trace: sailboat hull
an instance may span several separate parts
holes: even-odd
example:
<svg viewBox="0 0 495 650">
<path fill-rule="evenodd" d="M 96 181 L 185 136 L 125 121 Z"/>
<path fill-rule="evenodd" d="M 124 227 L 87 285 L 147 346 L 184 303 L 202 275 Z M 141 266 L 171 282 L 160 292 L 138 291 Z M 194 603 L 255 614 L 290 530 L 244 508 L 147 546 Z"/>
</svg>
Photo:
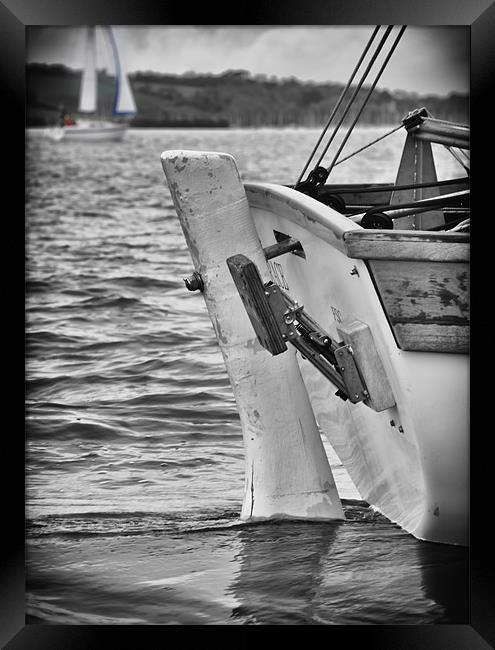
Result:
<svg viewBox="0 0 495 650">
<path fill-rule="evenodd" d="M 61 139 L 66 141 L 97 142 L 120 141 L 124 138 L 125 134 L 129 128 L 127 124 L 116 124 L 109 122 L 91 122 L 78 125 L 62 127 L 62 135 Z"/>
<path fill-rule="evenodd" d="M 354 320 L 369 327 L 373 347 L 383 366 L 391 391 L 393 405 L 378 411 L 363 403 L 344 401 L 335 396 L 336 389 L 314 366 L 291 347 L 289 353 L 296 356 L 318 424 L 338 455 L 362 497 L 393 521 L 419 539 L 453 544 L 466 545 L 468 541 L 469 471 L 469 425 L 468 421 L 469 359 L 463 337 L 453 338 L 449 326 L 445 338 L 453 348 L 446 351 L 441 331 L 435 339 L 437 347 L 427 338 L 432 325 L 424 323 L 424 335 L 418 347 L 423 346 L 424 350 L 400 348 L 390 317 L 385 311 L 369 260 L 352 257 L 345 245 L 345 234 L 354 227 L 346 217 L 289 188 L 264 184 L 245 186 L 252 216 L 263 248 L 275 244 L 274 231 L 288 235 L 302 244 L 306 258 L 287 253 L 269 262 L 274 281 L 284 288 L 336 341 L 342 340 L 342 324 Z M 467 261 L 440 260 L 428 263 L 444 275 L 454 267 L 459 278 L 466 272 Z M 412 279 L 414 266 L 426 262 L 407 260 Z M 434 295 L 425 298 L 430 309 L 434 312 Z M 398 259 L 388 262 L 399 270 L 404 261 Z M 366 362 L 354 350 L 358 365 Z M 422 300 L 417 291 L 413 300 Z M 407 297 L 403 294 L 398 298 L 403 303 Z"/>
</svg>

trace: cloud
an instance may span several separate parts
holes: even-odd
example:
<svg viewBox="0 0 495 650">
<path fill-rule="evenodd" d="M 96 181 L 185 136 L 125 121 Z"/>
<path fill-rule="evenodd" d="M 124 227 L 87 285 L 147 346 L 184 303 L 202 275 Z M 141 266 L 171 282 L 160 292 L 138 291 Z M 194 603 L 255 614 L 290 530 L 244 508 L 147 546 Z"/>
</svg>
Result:
<svg viewBox="0 0 495 650">
<path fill-rule="evenodd" d="M 80 67 L 83 55 L 84 32 L 81 28 L 63 27 L 38 27 L 28 26 L 26 29 L 26 58 L 27 62 L 36 61 L 51 63 L 63 63 L 71 67 Z"/>
<path fill-rule="evenodd" d="M 181 74 L 187 71 L 218 74 L 229 69 L 245 69 L 254 74 L 282 77 L 291 77 L 319 82 L 346 82 L 371 34 L 374 26 L 172 26 L 116 26 L 114 30 L 122 60 L 129 71 L 154 71 L 164 73 Z M 379 88 L 400 89 L 425 93 L 445 94 L 453 90 L 465 92 L 469 91 L 469 30 L 465 27 L 413 27 L 409 25 L 378 85 Z M 83 39 L 74 28 L 28 27 L 28 61 L 62 62 L 72 67 L 81 67 Z M 397 26 L 389 39 L 391 44 L 397 32 Z"/>
</svg>

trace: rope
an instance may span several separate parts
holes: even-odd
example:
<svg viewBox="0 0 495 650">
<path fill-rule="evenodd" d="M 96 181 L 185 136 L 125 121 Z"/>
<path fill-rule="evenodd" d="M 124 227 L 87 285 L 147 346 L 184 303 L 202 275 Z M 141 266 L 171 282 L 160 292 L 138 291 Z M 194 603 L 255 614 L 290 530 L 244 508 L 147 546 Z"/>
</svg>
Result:
<svg viewBox="0 0 495 650">
<path fill-rule="evenodd" d="M 349 88 L 357 72 L 375 37 L 380 27 L 378 25 L 374 30 L 359 60 L 354 69 L 333 110 L 321 134 L 296 183 L 297 186 L 301 180 L 316 152 L 327 130 L 343 100 L 343 99 Z"/>
<path fill-rule="evenodd" d="M 319 166 L 329 147 L 343 122 L 358 93 L 367 77 L 371 68 L 382 49 L 392 29 L 392 26 L 388 26 L 369 63 L 363 75 L 345 109 L 344 110 L 343 114 L 335 127 L 333 132 L 328 142 L 316 164 L 315 167 Z"/>
<path fill-rule="evenodd" d="M 470 218 L 466 219 L 463 216 L 458 219 L 454 220 L 448 224 L 442 224 L 430 228 L 427 230 L 434 231 L 438 231 L 445 230 L 456 231 L 454 227 L 463 225 L 464 229 L 470 222 Z M 462 233 L 463 229 L 459 228 L 460 233 Z M 455 226 L 452 228 L 448 228 L 453 224 Z"/>
<path fill-rule="evenodd" d="M 447 150 L 464 169 L 469 173 L 470 170 L 468 165 L 466 164 L 462 161 L 460 156 L 452 147 L 444 145 Z"/>
<path fill-rule="evenodd" d="M 403 128 L 402 123 L 392 130 L 373 141 L 365 145 L 361 148 L 357 150 L 345 157 L 336 162 L 334 166 L 336 166 L 347 160 L 371 146 L 382 140 L 392 134 L 398 130 Z"/>
<path fill-rule="evenodd" d="M 398 35 L 382 65 L 364 101 L 353 122 L 349 128 L 344 138 L 327 171 L 329 175 L 333 168 L 354 127 L 367 103 L 390 58 L 397 46 L 407 26 L 403 26 L 400 30 Z"/>
<path fill-rule="evenodd" d="M 458 178 L 440 181 L 434 181 L 416 184 L 396 185 L 389 184 L 377 187 L 363 187 L 355 186 L 348 188 L 344 188 L 340 189 L 337 185 L 331 192 L 336 194 L 355 193 L 363 193 L 380 192 L 432 187 L 437 187 L 455 184 L 469 183 L 469 177 L 461 177 L 463 178 Z"/>
<path fill-rule="evenodd" d="M 462 231 L 470 226 L 470 218 L 463 220 L 454 227 L 449 230 L 453 231 Z"/>
<path fill-rule="evenodd" d="M 463 208 L 467 206 L 457 204 L 456 201 L 460 199 L 467 198 L 467 194 L 460 196 L 454 196 L 448 197 L 444 196 L 440 196 L 434 199 L 430 199 L 417 202 L 418 201 L 389 205 L 376 206 L 366 211 L 364 215 L 370 215 L 379 212 L 387 212 L 391 210 L 400 210 L 410 208 L 417 208 L 419 212 L 428 211 L 437 208 L 446 207 Z"/>
</svg>

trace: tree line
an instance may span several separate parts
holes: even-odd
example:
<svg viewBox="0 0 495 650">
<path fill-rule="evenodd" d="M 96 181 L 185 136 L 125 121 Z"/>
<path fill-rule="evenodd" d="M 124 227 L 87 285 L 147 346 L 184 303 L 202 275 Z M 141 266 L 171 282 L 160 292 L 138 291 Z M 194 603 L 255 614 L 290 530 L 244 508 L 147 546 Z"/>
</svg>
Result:
<svg viewBox="0 0 495 650">
<path fill-rule="evenodd" d="M 294 78 L 279 78 L 252 74 L 245 70 L 228 70 L 221 74 L 198 74 L 190 72 L 181 75 L 163 74 L 149 71 L 137 72 L 129 76 L 138 111 L 131 121 L 131 126 L 180 127 L 188 126 L 225 127 L 279 127 L 294 126 L 319 127 L 325 124 L 343 90 L 343 84 L 307 82 Z M 28 64 L 26 75 L 27 103 L 27 126 L 45 126 L 56 122 L 61 108 L 76 114 L 81 72 L 62 65 Z M 376 88 L 360 117 L 359 124 L 378 125 L 397 124 L 411 110 L 425 105 L 435 118 L 467 123 L 469 119 L 469 96 L 452 92 L 449 96 L 421 95 L 401 91 L 393 92 Z M 103 70 L 98 72 L 99 112 L 109 114 L 113 103 L 114 78 Z M 362 87 L 343 124 L 353 120 L 370 88 Z"/>
</svg>

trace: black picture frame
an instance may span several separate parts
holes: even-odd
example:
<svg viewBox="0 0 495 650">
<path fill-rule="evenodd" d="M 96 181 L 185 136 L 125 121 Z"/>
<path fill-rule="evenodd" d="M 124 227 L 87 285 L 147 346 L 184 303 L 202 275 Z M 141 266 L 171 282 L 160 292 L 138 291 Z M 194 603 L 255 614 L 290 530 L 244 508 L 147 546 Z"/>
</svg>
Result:
<svg viewBox="0 0 495 650">
<path fill-rule="evenodd" d="M 233 643 L 248 646 L 261 633 L 265 638 L 267 631 L 279 644 L 285 636 L 294 643 L 308 643 L 308 636 L 317 631 L 323 640 L 380 649 L 447 648 L 481 650 L 495 646 L 493 562 L 490 527 L 491 514 L 490 395 L 491 382 L 483 381 L 484 370 L 491 370 L 489 354 L 491 343 L 489 283 L 491 279 L 489 239 L 489 211 L 490 165 L 480 162 L 492 152 L 492 114 L 490 97 L 495 77 L 495 5 L 489 0 L 452 3 L 447 0 L 418 0 L 414 2 L 381 0 L 330 0 L 314 3 L 274 2 L 256 6 L 252 3 L 192 6 L 160 0 L 65 0 L 0 0 L 0 72 L 3 122 L 14 143 L 3 152 L 8 164 L 3 172 L 4 196 L 10 194 L 10 208 L 4 212 L 4 243 L 14 256 L 14 268 L 10 263 L 4 277 L 5 301 L 9 311 L 4 346 L 16 351 L 14 365 L 7 368 L 9 382 L 4 407 L 12 419 L 3 436 L 3 475 L 7 479 L 4 491 L 3 561 L 1 573 L 1 601 L 0 644 L 10 650 L 42 648 L 113 648 L 125 643 L 132 647 L 151 648 Z M 24 357 L 24 266 L 25 245 L 24 220 L 24 156 L 25 120 L 25 28 L 30 25 L 138 24 L 189 25 L 193 19 L 203 24 L 296 25 L 312 24 L 345 25 L 391 24 L 424 25 L 467 25 L 471 31 L 471 137 L 474 151 L 473 196 L 478 218 L 473 229 L 471 276 L 472 305 L 471 440 L 471 542 L 470 546 L 471 614 L 470 625 L 402 626 L 326 626 L 324 630 L 292 627 L 288 630 L 248 626 L 216 626 L 173 629 L 160 626 L 70 626 L 25 624 L 24 511 L 24 436 L 19 432 L 24 421 L 24 368 L 18 357 Z M 476 424 L 475 413 L 480 413 L 481 423 Z M 486 220 L 482 231 L 480 226 L 483 215 Z"/>
</svg>

